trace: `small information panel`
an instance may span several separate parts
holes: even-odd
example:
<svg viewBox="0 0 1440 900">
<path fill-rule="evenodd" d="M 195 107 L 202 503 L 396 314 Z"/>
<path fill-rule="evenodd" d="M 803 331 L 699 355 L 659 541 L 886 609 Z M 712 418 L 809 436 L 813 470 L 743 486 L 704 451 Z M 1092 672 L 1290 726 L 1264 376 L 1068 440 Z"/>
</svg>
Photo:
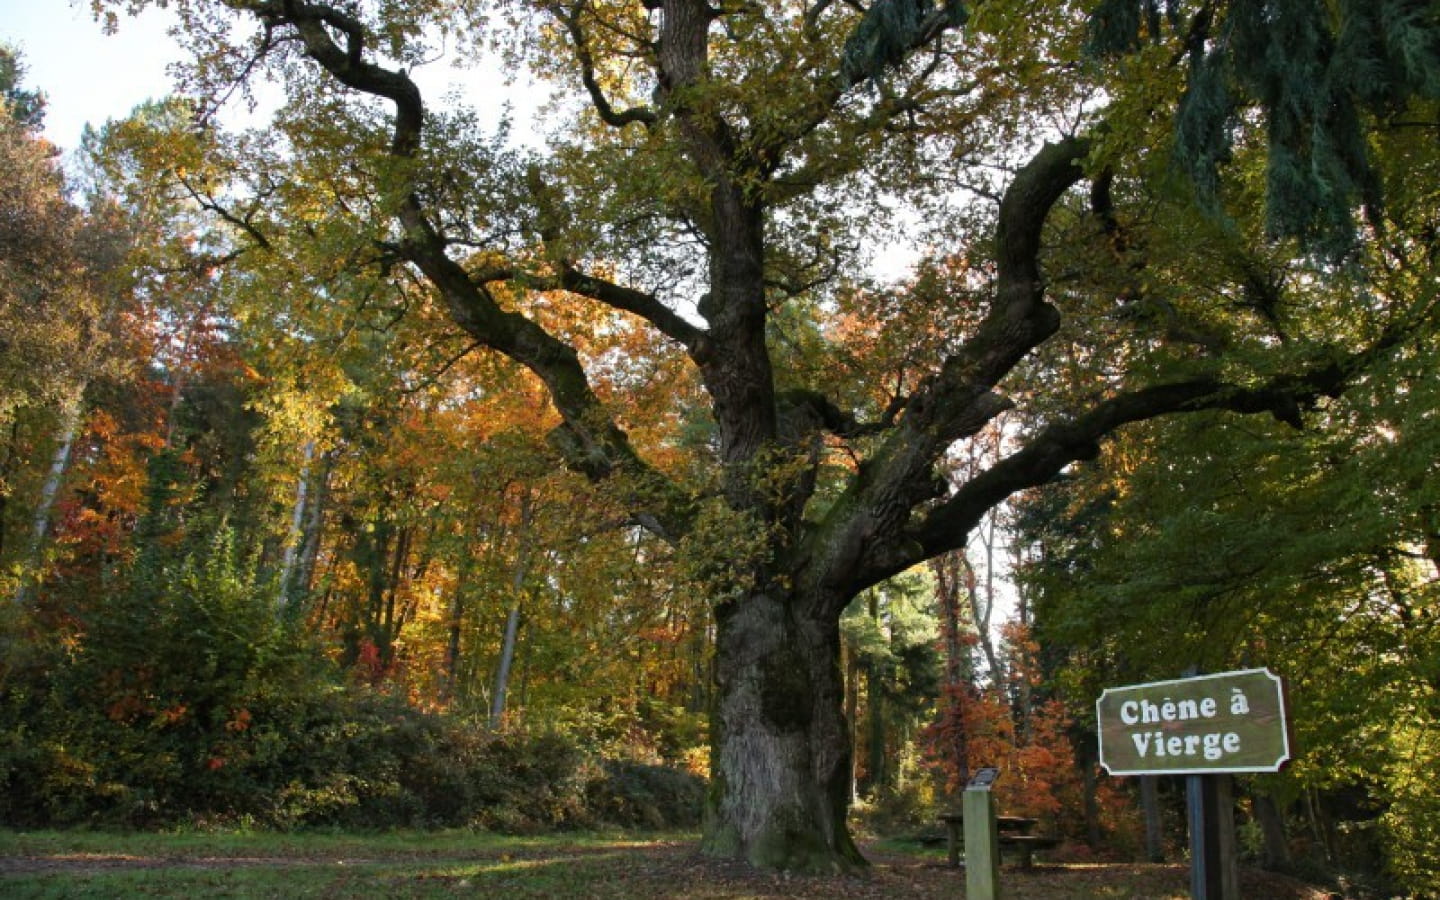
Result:
<svg viewBox="0 0 1440 900">
<path fill-rule="evenodd" d="M 1263 668 L 1106 689 L 1096 703 L 1101 763 L 1111 775 L 1276 772 L 1290 759 L 1288 723 L 1283 684 L 1279 677 Z"/>
<path fill-rule="evenodd" d="M 967 784 L 967 790 L 989 790 L 998 777 L 1000 770 L 996 767 L 983 767 L 978 769 Z"/>
</svg>

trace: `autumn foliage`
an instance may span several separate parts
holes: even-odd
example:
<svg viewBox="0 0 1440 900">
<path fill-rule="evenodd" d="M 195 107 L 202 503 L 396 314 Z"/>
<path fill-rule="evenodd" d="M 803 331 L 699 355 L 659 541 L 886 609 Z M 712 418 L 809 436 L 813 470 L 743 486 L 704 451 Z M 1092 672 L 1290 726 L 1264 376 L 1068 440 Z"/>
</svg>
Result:
<svg viewBox="0 0 1440 900">
<path fill-rule="evenodd" d="M 1239 782 L 1248 853 L 1273 865 L 1358 869 L 1386 890 L 1440 885 L 1433 847 L 1440 540 L 1435 332 L 1440 24 L 1417 4 L 1208 2 L 1052 4 L 585 2 L 581 3 L 93 1 L 95 12 L 176 11 L 187 95 L 148 103 L 87 135 L 70 182 L 39 130 L 43 98 L 17 86 L 14 53 L 0 47 L 0 791 L 0 825 L 460 826 L 521 831 L 606 824 L 695 828 L 707 803 L 705 849 L 764 867 L 831 872 L 865 865 L 850 829 L 855 808 L 875 831 L 932 835 L 977 767 L 997 766 L 1000 812 L 1036 818 L 1067 854 L 1138 856 L 1144 819 L 1155 854 L 1178 845 L 1178 794 L 1150 795 L 1098 768 L 1092 698 L 1114 681 L 1175 675 L 1180 664 L 1222 667 L 1275 660 L 1299 689 L 1311 754 L 1277 777 Z M 489 80 L 496 55 L 558 89 L 543 151 L 426 81 L 442 58 Z M 279 97 L 266 127 L 231 131 L 223 107 L 269 78 Z M 870 267 L 896 237 L 922 259 L 894 278 Z"/>
</svg>

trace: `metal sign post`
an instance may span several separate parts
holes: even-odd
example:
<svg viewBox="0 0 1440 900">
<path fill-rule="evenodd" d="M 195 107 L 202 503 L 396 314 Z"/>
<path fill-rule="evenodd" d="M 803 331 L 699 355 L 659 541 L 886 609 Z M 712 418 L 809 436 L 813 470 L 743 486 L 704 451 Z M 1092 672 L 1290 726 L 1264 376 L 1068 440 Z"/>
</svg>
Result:
<svg viewBox="0 0 1440 900">
<path fill-rule="evenodd" d="M 1240 900 L 1230 773 L 1279 771 L 1291 758 L 1287 710 L 1282 680 L 1267 669 L 1251 669 L 1104 690 L 1096 704 L 1100 762 L 1111 775 L 1187 775 L 1188 820 L 1191 839 L 1191 892 L 1194 900 Z"/>
<path fill-rule="evenodd" d="M 1191 893 L 1193 900 L 1240 900 L 1231 775 L 1188 775 L 1187 780 L 1187 807 L 1191 852 Z"/>
</svg>

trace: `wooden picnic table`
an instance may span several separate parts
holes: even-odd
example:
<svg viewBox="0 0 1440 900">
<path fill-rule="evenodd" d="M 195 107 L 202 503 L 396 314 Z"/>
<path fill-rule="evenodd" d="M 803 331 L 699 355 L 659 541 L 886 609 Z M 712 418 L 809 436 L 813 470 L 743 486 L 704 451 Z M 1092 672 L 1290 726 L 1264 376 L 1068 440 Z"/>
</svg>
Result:
<svg viewBox="0 0 1440 900">
<path fill-rule="evenodd" d="M 1028 835 L 1038 823 L 1038 819 L 1026 817 L 1001 815 L 996 817 L 997 829 L 1002 835 L 1008 833 L 1020 835 Z"/>
<path fill-rule="evenodd" d="M 1013 848 L 1019 853 L 1021 868 L 1028 869 L 1033 867 L 1033 852 L 1038 849 L 1051 849 L 1059 843 L 1058 838 L 1033 835 L 1032 831 L 1039 822 L 1036 818 L 1003 815 L 995 817 L 1000 848 Z M 960 866 L 960 850 L 963 843 L 963 814 L 958 812 L 940 814 L 939 818 L 946 825 L 947 837 L 948 865 L 954 869 Z"/>
</svg>

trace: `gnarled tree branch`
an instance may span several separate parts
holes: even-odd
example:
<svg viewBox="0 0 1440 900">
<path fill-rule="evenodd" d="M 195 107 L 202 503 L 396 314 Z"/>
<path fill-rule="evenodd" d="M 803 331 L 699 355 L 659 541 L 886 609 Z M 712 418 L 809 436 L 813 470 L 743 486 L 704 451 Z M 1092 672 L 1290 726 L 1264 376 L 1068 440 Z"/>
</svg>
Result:
<svg viewBox="0 0 1440 900">
<path fill-rule="evenodd" d="M 643 106 L 616 111 L 606 96 L 596 77 L 595 62 L 581 20 L 582 3 L 577 3 L 573 8 L 563 11 L 557 8 L 553 14 L 565 28 L 575 48 L 576 60 L 580 67 L 581 80 L 597 113 L 606 124 L 619 128 L 637 122 L 649 127 L 658 122 L 658 116 L 654 110 Z"/>
<path fill-rule="evenodd" d="M 640 459 L 627 437 L 596 397 L 575 350 L 524 315 L 504 310 L 483 282 L 478 281 L 447 253 L 447 242 L 432 225 L 416 191 L 404 195 L 397 213 L 406 235 L 396 249 L 419 268 L 445 301 L 451 318 L 478 343 L 523 364 L 543 381 L 564 423 L 552 434 L 552 441 L 571 464 L 595 479 L 623 473 L 645 484 L 636 495 L 650 498 L 647 520 L 655 522 L 662 537 L 673 538 L 683 531 L 688 502 L 666 479 Z M 413 159 L 420 148 L 425 110 L 419 89 L 406 73 L 389 70 L 365 60 L 366 35 L 362 22 L 332 6 L 300 0 L 262 0 L 251 8 L 270 27 L 288 25 L 299 35 L 308 55 L 340 83 L 357 91 L 392 101 L 396 110 L 390 154 L 401 160 Z M 344 37 L 344 47 L 337 41 L 332 31 Z"/>
</svg>

